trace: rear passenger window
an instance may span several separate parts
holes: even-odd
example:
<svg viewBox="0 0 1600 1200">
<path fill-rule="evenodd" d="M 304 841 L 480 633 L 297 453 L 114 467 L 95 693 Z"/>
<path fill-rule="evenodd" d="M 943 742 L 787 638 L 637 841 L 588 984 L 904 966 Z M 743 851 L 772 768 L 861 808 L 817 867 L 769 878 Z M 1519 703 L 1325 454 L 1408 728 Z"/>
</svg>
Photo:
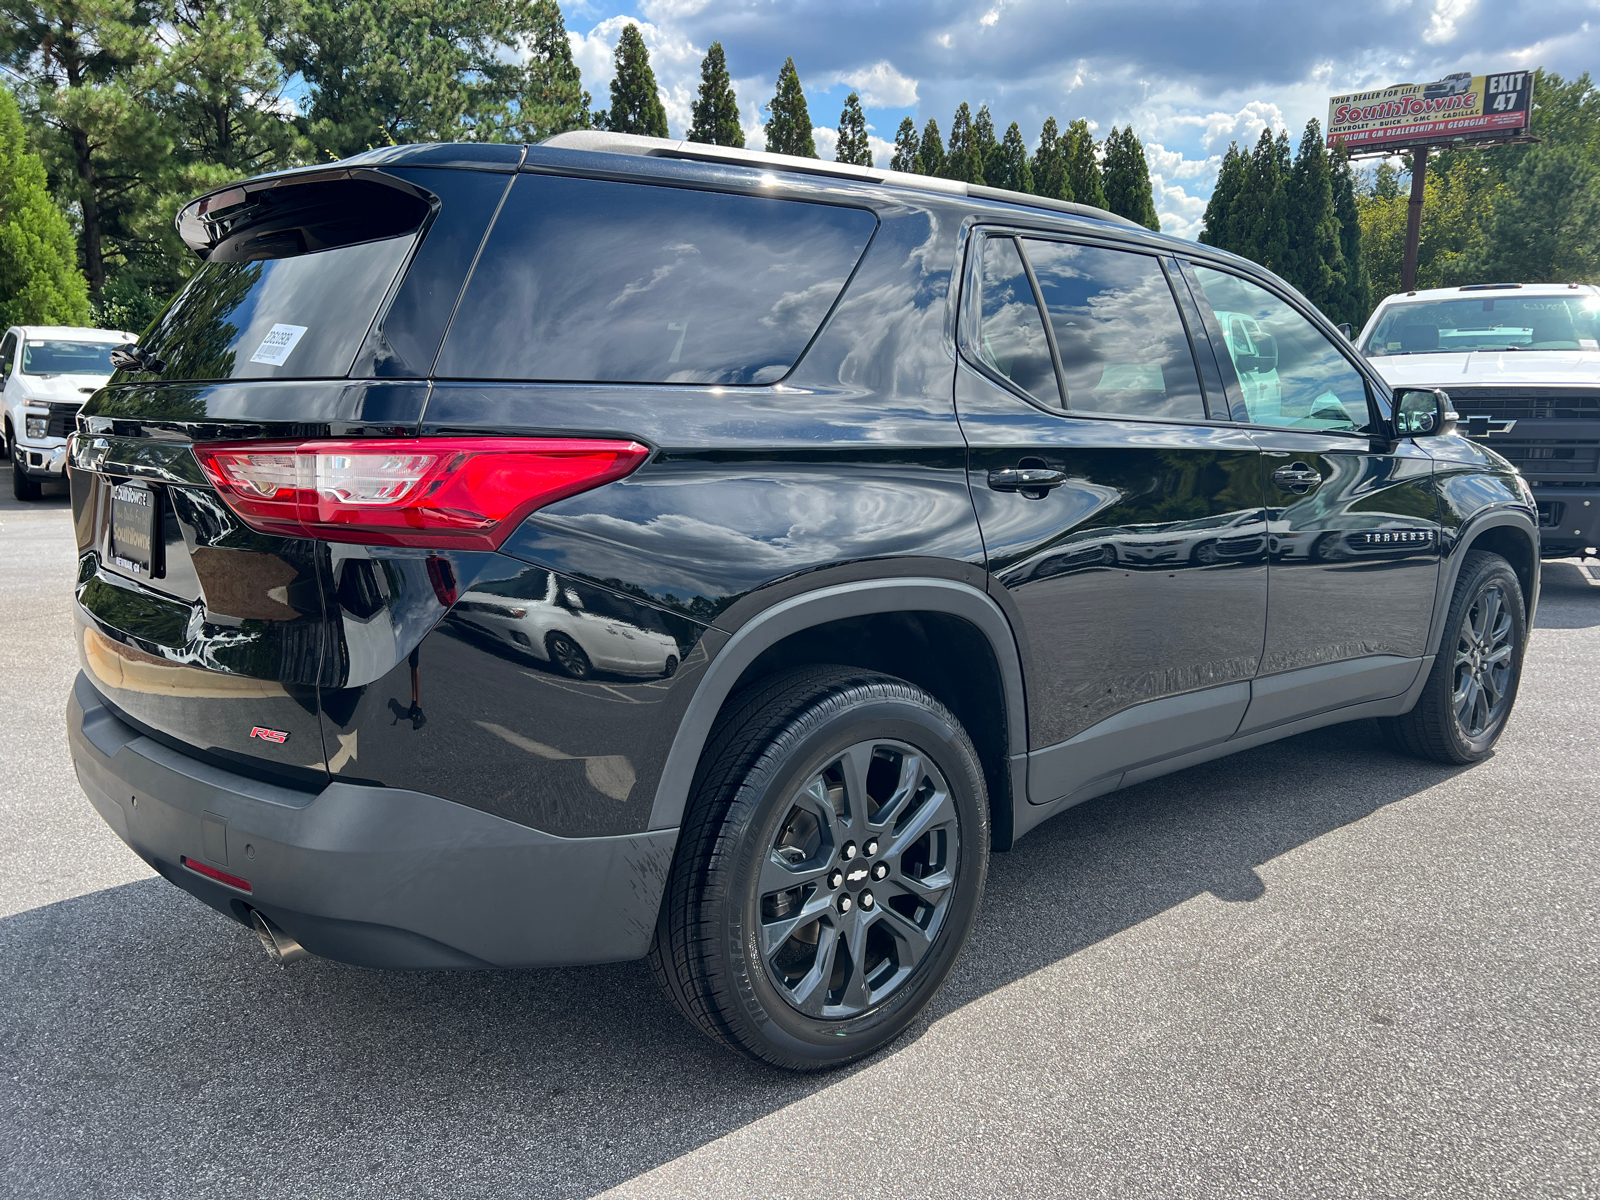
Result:
<svg viewBox="0 0 1600 1200">
<path fill-rule="evenodd" d="M 678 188 L 529 174 L 518 177 L 488 240 L 449 333 L 436 373 L 451 378 L 725 384 L 758 384 L 776 381 L 789 371 L 836 301 L 877 225 L 873 213 L 856 208 Z"/>
<path fill-rule="evenodd" d="M 978 351 L 985 365 L 1040 401 L 1055 406 L 1060 402 L 1055 372 L 1039 308 L 1015 241 L 1009 236 L 984 240 L 980 282 L 981 316 Z"/>
<path fill-rule="evenodd" d="M 1022 241 L 1040 288 L 1062 362 L 1067 405 L 1071 410 L 1168 419 L 1205 419 L 1205 411 L 1193 354 L 1171 288 L 1156 257 L 1084 245 L 1028 238 Z"/>
</svg>

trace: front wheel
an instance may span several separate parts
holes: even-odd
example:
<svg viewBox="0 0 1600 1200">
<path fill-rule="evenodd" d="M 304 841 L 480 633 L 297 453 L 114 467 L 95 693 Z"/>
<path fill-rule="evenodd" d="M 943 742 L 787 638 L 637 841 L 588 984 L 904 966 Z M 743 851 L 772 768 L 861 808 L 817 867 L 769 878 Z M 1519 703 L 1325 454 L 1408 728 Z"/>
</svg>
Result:
<svg viewBox="0 0 1600 1200">
<path fill-rule="evenodd" d="M 1507 561 L 1494 553 L 1471 550 L 1462 566 L 1433 668 L 1417 704 L 1410 713 L 1381 721 L 1386 737 L 1398 750 L 1449 764 L 1469 764 L 1487 756 L 1503 731 L 1516 698 L 1527 639 L 1526 610 L 1519 580 Z"/>
<path fill-rule="evenodd" d="M 27 476 L 15 449 L 12 455 L 14 497 L 19 501 L 28 502 L 39 501 L 42 497 L 42 487 L 40 482 Z"/>
<path fill-rule="evenodd" d="M 592 663 L 581 647 L 567 635 L 558 632 L 549 634 L 546 640 L 546 648 L 551 661 L 561 671 L 573 679 L 587 679 L 592 673 Z"/>
<path fill-rule="evenodd" d="M 837 1066 L 874 1051 L 908 1028 L 943 983 L 969 934 L 986 874 L 989 842 L 988 802 L 978 757 L 966 732 L 943 704 L 907 682 L 874 673 L 823 667 L 787 673 L 745 693 L 713 734 L 691 798 L 649 960 L 660 983 L 689 1020 L 724 1045 L 778 1066 L 803 1071 Z"/>
</svg>

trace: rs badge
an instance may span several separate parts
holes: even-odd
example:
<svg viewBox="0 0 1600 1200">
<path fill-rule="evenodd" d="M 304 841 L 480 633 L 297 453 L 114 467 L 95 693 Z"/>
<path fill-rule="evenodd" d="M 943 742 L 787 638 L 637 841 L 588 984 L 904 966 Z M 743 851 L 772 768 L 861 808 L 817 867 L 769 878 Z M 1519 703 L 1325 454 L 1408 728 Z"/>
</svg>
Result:
<svg viewBox="0 0 1600 1200">
<path fill-rule="evenodd" d="M 263 727 L 253 727 L 248 736 L 277 744 L 283 744 L 289 735 L 287 731 L 279 731 Z"/>
</svg>

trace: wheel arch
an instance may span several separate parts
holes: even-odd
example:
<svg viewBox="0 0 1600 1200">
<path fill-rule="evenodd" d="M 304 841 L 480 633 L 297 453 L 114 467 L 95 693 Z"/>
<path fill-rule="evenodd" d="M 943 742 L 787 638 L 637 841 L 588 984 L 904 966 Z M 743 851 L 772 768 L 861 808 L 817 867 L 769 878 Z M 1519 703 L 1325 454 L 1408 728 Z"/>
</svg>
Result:
<svg viewBox="0 0 1600 1200">
<path fill-rule="evenodd" d="M 1528 626 L 1532 626 L 1538 598 L 1540 569 L 1538 530 L 1532 519 L 1522 510 L 1499 509 L 1490 511 L 1470 520 L 1457 535 L 1454 546 L 1442 564 L 1441 583 L 1437 593 L 1429 643 L 1431 653 L 1438 654 L 1446 617 L 1463 564 L 1470 550 L 1481 549 L 1498 554 L 1509 562 L 1522 588 Z"/>
<path fill-rule="evenodd" d="M 817 661 L 881 670 L 904 677 L 933 694 L 963 722 L 978 749 L 990 795 L 993 848 L 1008 849 L 1012 839 L 1014 805 L 1025 802 L 1026 714 L 1020 657 L 1012 628 L 998 605 L 978 588 L 944 579 L 899 578 L 833 585 L 787 598 L 747 620 L 713 658 L 680 721 L 658 783 L 649 825 L 651 831 L 679 826 L 703 749 L 728 700 L 753 678 L 793 665 Z M 925 651 L 930 643 L 949 646 L 951 654 L 942 659 Z M 968 662 L 975 653 L 979 657 L 971 668 L 951 669 L 949 661 Z"/>
</svg>

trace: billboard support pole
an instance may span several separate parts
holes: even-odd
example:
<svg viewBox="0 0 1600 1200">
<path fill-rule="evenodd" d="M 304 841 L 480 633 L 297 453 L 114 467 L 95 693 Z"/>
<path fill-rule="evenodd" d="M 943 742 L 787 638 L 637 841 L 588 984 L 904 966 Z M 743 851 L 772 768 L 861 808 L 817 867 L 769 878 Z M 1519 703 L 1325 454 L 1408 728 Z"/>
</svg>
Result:
<svg viewBox="0 0 1600 1200">
<path fill-rule="evenodd" d="M 1413 150 L 1411 157 L 1411 190 L 1409 199 L 1401 278 L 1401 291 L 1410 291 L 1415 288 L 1419 254 L 1421 223 L 1424 201 L 1426 170 L 1430 147 L 1422 146 Z"/>
</svg>

